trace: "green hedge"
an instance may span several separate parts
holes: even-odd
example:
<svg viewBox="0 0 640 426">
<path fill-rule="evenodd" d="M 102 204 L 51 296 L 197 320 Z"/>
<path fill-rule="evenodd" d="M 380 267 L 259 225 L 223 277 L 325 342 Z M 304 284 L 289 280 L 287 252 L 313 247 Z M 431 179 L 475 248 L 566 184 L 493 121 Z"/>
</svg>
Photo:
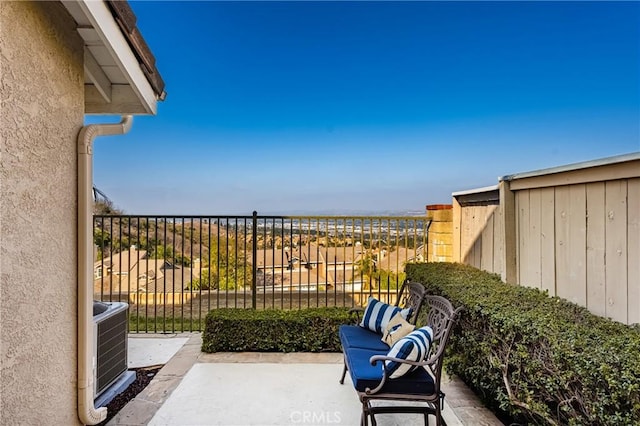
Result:
<svg viewBox="0 0 640 426">
<path fill-rule="evenodd" d="M 237 351 L 280 352 L 341 352 L 338 332 L 339 325 L 352 321 L 347 308 L 312 308 L 296 310 L 282 310 L 276 309 L 258 310 L 228 308 L 211 310 L 206 316 L 202 348 L 202 352 Z"/>
<path fill-rule="evenodd" d="M 584 308 L 537 290 L 503 283 L 498 276 L 459 264 L 433 263 L 406 265 L 407 278 L 426 284 L 429 293 L 446 296 L 455 307 L 462 306 L 466 308 L 452 335 L 446 361 L 448 370 L 462 378 L 490 407 L 502 412 L 513 421 L 535 424 L 602 425 L 640 425 L 640 332 L 635 328 L 593 315 Z"/>
</svg>

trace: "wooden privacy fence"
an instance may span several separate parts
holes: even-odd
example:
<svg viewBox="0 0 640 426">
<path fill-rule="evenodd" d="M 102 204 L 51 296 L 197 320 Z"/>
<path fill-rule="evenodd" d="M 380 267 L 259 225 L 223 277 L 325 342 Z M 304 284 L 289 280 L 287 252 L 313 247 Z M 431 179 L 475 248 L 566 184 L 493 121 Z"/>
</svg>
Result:
<svg viewBox="0 0 640 426">
<path fill-rule="evenodd" d="M 461 192 L 453 193 L 453 248 L 454 260 L 500 274 L 504 281 L 538 288 L 586 307 L 592 312 L 628 324 L 640 323 L 640 152 L 611 158 L 502 177 L 496 186 Z"/>
</svg>

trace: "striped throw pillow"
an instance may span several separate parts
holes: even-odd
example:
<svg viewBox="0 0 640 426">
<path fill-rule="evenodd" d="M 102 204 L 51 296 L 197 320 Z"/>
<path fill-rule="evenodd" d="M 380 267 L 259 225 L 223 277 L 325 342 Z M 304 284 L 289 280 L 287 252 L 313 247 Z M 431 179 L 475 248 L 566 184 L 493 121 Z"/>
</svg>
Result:
<svg viewBox="0 0 640 426">
<path fill-rule="evenodd" d="M 379 301 L 372 296 L 370 296 L 361 321 L 359 325 L 377 333 L 381 334 L 391 319 L 399 311 L 404 319 L 408 319 L 412 312 L 412 308 L 402 309 Z"/>
<path fill-rule="evenodd" d="M 412 361 L 421 361 L 426 359 L 429 355 L 430 347 L 433 337 L 433 332 L 430 327 L 426 326 L 415 330 L 395 343 L 391 348 L 387 355 L 395 358 Z M 396 361 L 385 361 L 385 366 L 390 378 L 394 379 L 402 376 L 420 367 L 408 364 L 404 364 Z"/>
</svg>

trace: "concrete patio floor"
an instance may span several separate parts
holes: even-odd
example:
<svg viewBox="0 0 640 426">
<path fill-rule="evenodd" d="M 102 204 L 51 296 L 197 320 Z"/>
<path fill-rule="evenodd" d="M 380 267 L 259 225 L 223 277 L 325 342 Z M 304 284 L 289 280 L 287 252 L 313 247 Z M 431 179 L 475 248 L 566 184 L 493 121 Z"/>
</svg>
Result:
<svg viewBox="0 0 640 426">
<path fill-rule="evenodd" d="M 110 421 L 108 425 L 132 426 L 145 425 L 222 425 L 226 426 L 265 425 L 359 425 L 361 406 L 348 376 L 343 386 L 338 382 L 342 369 L 342 355 L 338 353 L 201 353 L 201 333 L 174 335 L 131 335 L 129 339 L 129 368 L 165 364 L 151 383 Z M 459 380 L 448 379 L 442 384 L 446 394 L 444 416 L 447 426 L 472 425 L 502 425 Z M 377 415 L 378 426 L 423 425 L 422 416 L 409 414 Z"/>
</svg>

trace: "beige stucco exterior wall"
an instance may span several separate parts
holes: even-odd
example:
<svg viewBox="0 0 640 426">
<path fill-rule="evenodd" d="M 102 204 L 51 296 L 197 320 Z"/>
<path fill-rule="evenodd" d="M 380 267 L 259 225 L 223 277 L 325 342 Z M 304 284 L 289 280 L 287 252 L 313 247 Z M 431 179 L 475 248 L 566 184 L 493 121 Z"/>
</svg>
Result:
<svg viewBox="0 0 640 426">
<path fill-rule="evenodd" d="M 59 2 L 4 2 L 0 3 L 0 94 L 1 98 L 0 199 L 0 375 L 0 425 L 77 425 L 77 305 L 76 208 L 77 204 L 76 163 L 76 136 L 83 121 L 83 44 L 75 29 L 75 23 Z"/>
</svg>

